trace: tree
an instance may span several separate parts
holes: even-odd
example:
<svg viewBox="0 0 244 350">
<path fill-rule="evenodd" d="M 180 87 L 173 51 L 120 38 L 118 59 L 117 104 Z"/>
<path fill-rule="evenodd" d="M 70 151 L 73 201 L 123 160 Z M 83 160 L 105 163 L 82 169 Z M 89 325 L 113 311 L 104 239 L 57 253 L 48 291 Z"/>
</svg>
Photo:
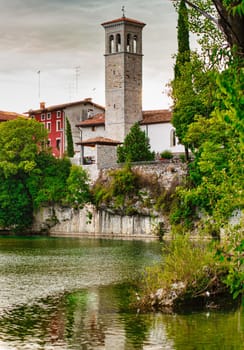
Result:
<svg viewBox="0 0 244 350">
<path fill-rule="evenodd" d="M 41 124 L 33 120 L 19 119 L 0 124 L 0 175 L 1 179 L 0 188 L 0 226 L 10 228 L 16 231 L 21 231 L 26 227 L 30 226 L 33 216 L 33 204 L 32 197 L 27 184 L 28 177 L 35 171 L 37 164 L 36 159 L 46 141 L 47 133 L 43 128 Z"/>
<path fill-rule="evenodd" d="M 67 145 L 67 153 L 68 157 L 72 157 L 71 158 L 74 156 L 74 151 L 73 140 L 72 135 L 70 122 L 69 121 L 67 117 L 66 122 L 66 129 Z"/>
<path fill-rule="evenodd" d="M 69 176 L 71 168 L 71 164 L 68 158 L 58 159 L 54 157 L 50 154 L 45 152 L 41 152 L 38 156 L 36 160 L 36 167 L 30 175 L 27 180 L 29 190 L 30 190 L 33 202 L 34 208 L 37 209 L 45 205 L 49 206 L 53 206 L 55 204 L 62 204 L 67 194 L 67 180 Z"/>
<path fill-rule="evenodd" d="M 27 120 L 20 118 L 19 119 L 0 124 L 0 168 L 3 172 L 4 176 L 7 177 L 11 175 L 16 175 L 20 171 L 24 173 L 29 173 L 34 169 L 36 164 L 35 159 L 36 155 L 41 151 L 47 138 L 47 131 L 43 128 L 41 124 L 34 120 Z"/>
<path fill-rule="evenodd" d="M 23 232 L 26 228 L 31 226 L 33 218 L 33 209 L 32 200 L 30 195 L 27 189 L 25 183 L 18 178 L 18 176 L 11 176 L 6 179 L 0 170 L 0 176 L 1 180 L 0 185 L 0 227 L 7 228 L 11 229 L 16 232 Z"/>
<path fill-rule="evenodd" d="M 181 0 L 180 3 L 178 13 L 178 28 L 177 32 L 178 46 L 178 51 L 176 59 L 175 70 L 175 79 L 179 78 L 181 75 L 181 66 L 184 66 L 185 63 L 190 61 L 190 52 L 189 33 L 188 14 L 186 6 L 184 0 Z"/>
<path fill-rule="evenodd" d="M 195 17 L 205 17 L 207 20 L 212 22 L 224 36 L 228 44 L 231 49 L 236 48 L 236 53 L 238 56 L 243 58 L 244 54 L 244 0 L 198 0 L 193 1 L 185 0 L 186 4 L 193 9 L 192 13 L 195 13 Z M 199 34 L 199 27 L 201 31 L 203 26 L 195 26 L 195 32 Z M 180 0 L 172 0 L 174 4 L 178 5 Z"/>
<path fill-rule="evenodd" d="M 149 139 L 146 135 L 144 131 L 141 130 L 138 122 L 132 126 L 130 131 L 126 137 L 125 136 L 124 144 L 117 149 L 118 161 L 119 163 L 126 162 L 149 161 L 154 159 L 154 152 L 150 152 L 150 146 Z"/>
<path fill-rule="evenodd" d="M 82 167 L 73 165 L 70 172 L 69 176 L 67 180 L 67 195 L 66 199 L 67 203 L 77 209 L 79 208 L 82 209 L 85 203 L 89 202 L 91 199 L 90 191 L 89 186 L 89 179 L 87 173 Z"/>
</svg>

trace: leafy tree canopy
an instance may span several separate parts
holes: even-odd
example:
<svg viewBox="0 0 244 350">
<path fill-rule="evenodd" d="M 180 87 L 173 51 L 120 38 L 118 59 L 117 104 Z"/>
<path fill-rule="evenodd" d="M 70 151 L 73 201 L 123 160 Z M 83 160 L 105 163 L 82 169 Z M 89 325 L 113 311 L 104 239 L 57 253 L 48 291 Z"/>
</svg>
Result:
<svg viewBox="0 0 244 350">
<path fill-rule="evenodd" d="M 43 128 L 41 124 L 34 120 L 27 120 L 20 118 L 15 120 L 6 122 L 0 124 L 0 170 L 1 168 L 5 177 L 17 174 L 20 170 L 27 173 L 31 172 L 36 166 L 35 158 L 42 146 L 47 136 L 47 131 Z"/>
</svg>

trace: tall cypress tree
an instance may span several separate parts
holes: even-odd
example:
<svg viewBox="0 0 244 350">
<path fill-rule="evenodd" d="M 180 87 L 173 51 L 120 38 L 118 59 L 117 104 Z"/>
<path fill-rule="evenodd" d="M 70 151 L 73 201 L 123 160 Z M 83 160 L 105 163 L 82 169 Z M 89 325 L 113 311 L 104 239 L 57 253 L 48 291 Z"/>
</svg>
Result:
<svg viewBox="0 0 244 350">
<path fill-rule="evenodd" d="M 177 34 L 178 46 L 178 50 L 175 67 L 175 78 L 181 77 L 180 76 L 180 70 L 181 66 L 190 61 L 190 49 L 189 36 L 189 32 L 188 13 L 187 8 L 184 0 L 181 0 L 180 3 L 178 13 L 178 29 Z"/>
<path fill-rule="evenodd" d="M 71 127 L 70 123 L 68 119 L 66 119 L 66 129 L 67 145 L 67 153 L 68 157 L 72 158 L 74 155 L 74 151 L 73 140 L 72 136 Z"/>
<path fill-rule="evenodd" d="M 181 143 L 185 144 L 185 151 L 186 159 L 189 159 L 188 145 L 184 143 L 184 137 L 189 125 L 193 120 L 195 113 L 195 109 L 194 92 L 192 86 L 192 81 L 191 72 L 189 71 L 190 55 L 189 30 L 188 15 L 188 11 L 184 0 L 181 0 L 179 5 L 178 14 L 177 38 L 178 40 L 178 52 L 176 58 L 176 63 L 174 69 L 174 80 L 172 84 L 173 90 L 174 105 L 173 112 L 173 124 L 176 129 L 176 133 Z"/>
</svg>

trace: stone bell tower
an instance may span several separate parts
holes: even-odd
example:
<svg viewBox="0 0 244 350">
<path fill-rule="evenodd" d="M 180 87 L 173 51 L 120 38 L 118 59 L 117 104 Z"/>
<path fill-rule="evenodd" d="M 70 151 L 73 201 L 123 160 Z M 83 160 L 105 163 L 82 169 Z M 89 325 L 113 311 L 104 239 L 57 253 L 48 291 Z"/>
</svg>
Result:
<svg viewBox="0 0 244 350">
<path fill-rule="evenodd" d="M 105 120 L 106 136 L 119 141 L 123 141 L 125 137 L 134 123 L 142 119 L 142 30 L 145 24 L 136 20 L 125 17 L 123 13 L 122 17 L 102 24 L 105 30 L 105 87 L 106 107 Z"/>
</svg>

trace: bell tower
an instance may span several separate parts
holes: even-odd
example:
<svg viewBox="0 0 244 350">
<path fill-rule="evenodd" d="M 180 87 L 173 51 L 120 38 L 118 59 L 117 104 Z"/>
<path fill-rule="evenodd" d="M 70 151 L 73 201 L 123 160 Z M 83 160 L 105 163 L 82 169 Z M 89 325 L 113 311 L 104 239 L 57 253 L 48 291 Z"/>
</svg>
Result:
<svg viewBox="0 0 244 350">
<path fill-rule="evenodd" d="M 142 119 L 142 30 L 145 24 L 136 20 L 125 17 L 123 9 L 123 17 L 102 24 L 105 30 L 105 87 L 106 107 L 105 120 L 106 136 L 119 141 L 123 141 L 125 137 L 134 123 Z"/>
</svg>

